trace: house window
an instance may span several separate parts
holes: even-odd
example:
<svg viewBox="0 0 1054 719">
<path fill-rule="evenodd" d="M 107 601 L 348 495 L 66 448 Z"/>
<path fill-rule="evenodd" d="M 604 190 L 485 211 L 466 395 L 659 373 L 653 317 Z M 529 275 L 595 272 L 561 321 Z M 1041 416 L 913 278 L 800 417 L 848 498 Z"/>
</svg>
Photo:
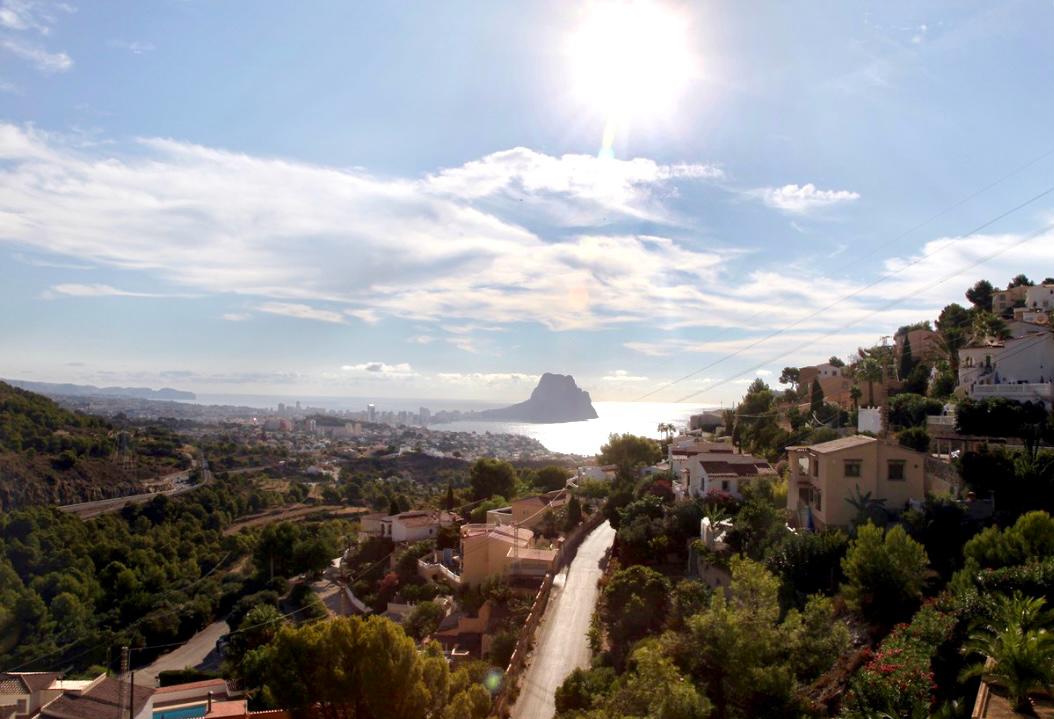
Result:
<svg viewBox="0 0 1054 719">
<path fill-rule="evenodd" d="M 814 492 L 814 497 L 815 501 L 814 504 L 817 511 L 822 511 L 822 493 L 819 489 Z"/>
<path fill-rule="evenodd" d="M 861 460 L 846 460 L 844 466 L 844 476 L 848 478 L 859 478 L 861 475 Z"/>
<path fill-rule="evenodd" d="M 888 462 L 888 479 L 891 481 L 900 481 L 905 480 L 905 462 L 900 460 L 892 460 Z"/>
<path fill-rule="evenodd" d="M 730 484 L 728 480 L 722 480 L 721 487 L 722 491 L 728 492 L 730 488 Z"/>
<path fill-rule="evenodd" d="M 817 457 L 810 457 L 809 461 L 811 469 L 811 473 L 813 477 L 818 477 L 819 471 L 819 463 Z"/>
</svg>

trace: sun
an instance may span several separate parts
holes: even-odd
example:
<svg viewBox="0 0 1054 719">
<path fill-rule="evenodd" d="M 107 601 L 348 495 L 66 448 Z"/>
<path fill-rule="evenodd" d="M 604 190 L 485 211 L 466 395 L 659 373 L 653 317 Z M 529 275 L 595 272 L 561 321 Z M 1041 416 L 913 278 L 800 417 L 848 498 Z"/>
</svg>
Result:
<svg viewBox="0 0 1054 719">
<path fill-rule="evenodd" d="M 622 123 L 637 119 L 671 114 L 697 72 L 697 62 L 689 42 L 689 23 L 687 18 L 667 5 L 647 0 L 609 0 L 588 5 L 581 24 L 568 39 L 568 52 L 575 94 L 584 105 L 603 116 L 608 123 Z"/>
</svg>

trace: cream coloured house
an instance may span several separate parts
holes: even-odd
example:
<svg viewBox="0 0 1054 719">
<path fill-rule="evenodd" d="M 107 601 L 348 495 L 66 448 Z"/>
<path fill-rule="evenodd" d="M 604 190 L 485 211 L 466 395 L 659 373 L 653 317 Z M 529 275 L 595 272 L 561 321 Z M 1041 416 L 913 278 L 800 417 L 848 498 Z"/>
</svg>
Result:
<svg viewBox="0 0 1054 719">
<path fill-rule="evenodd" d="M 793 446 L 787 448 L 791 473 L 788 491 L 788 507 L 797 526 L 819 529 L 830 527 L 847 527 L 856 516 L 858 510 L 848 501 L 869 493 L 872 500 L 883 501 L 886 509 L 895 513 L 905 509 L 910 501 L 922 501 L 930 490 L 926 467 L 927 455 L 878 438 L 857 435 L 809 446 Z"/>
<path fill-rule="evenodd" d="M 520 577 L 543 577 L 551 567 L 557 555 L 557 550 L 533 548 L 534 533 L 530 529 L 490 524 L 466 524 L 461 527 L 461 548 L 462 562 L 461 581 L 463 585 L 477 586 L 490 577 L 497 576 L 509 578 Z"/>
</svg>

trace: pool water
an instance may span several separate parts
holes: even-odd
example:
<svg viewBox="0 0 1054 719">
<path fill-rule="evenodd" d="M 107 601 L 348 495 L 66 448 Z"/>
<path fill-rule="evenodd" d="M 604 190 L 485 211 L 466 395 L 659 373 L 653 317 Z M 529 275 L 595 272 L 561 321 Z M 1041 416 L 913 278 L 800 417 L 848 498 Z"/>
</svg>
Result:
<svg viewBox="0 0 1054 719">
<path fill-rule="evenodd" d="M 176 707 L 169 709 L 155 710 L 153 713 L 153 719 L 194 719 L 204 717 L 207 712 L 207 704 L 204 703 L 195 705 Z"/>
</svg>

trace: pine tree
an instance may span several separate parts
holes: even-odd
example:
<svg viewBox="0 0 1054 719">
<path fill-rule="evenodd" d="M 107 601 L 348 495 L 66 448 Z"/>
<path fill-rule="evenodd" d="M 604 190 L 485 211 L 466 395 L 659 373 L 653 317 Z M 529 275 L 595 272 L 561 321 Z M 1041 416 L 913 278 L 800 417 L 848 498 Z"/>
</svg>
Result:
<svg viewBox="0 0 1054 719">
<path fill-rule="evenodd" d="M 455 500 L 452 485 L 452 481 L 448 481 L 448 484 L 445 501 L 445 509 L 448 511 L 452 511 L 454 507 Z"/>
<path fill-rule="evenodd" d="M 824 393 L 818 379 L 814 379 L 811 388 L 811 399 L 810 408 L 813 413 L 821 413 L 824 407 Z"/>
<path fill-rule="evenodd" d="M 908 378 L 915 366 L 911 344 L 909 338 L 905 335 L 900 358 L 899 376 L 902 381 Z"/>
</svg>

